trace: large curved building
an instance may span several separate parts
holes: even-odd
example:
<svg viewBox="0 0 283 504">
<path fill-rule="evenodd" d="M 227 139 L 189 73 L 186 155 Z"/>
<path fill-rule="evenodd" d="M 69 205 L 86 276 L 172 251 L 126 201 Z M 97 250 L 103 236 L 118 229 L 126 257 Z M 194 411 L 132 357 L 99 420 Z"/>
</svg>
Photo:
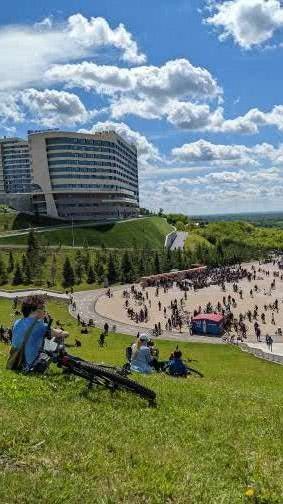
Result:
<svg viewBox="0 0 283 504">
<path fill-rule="evenodd" d="M 111 131 L 92 134 L 76 133 L 53 131 L 30 133 L 28 139 L 31 158 L 31 169 L 33 185 L 33 205 L 38 214 L 66 219 L 83 220 L 109 220 L 133 217 L 137 216 L 139 212 L 139 199 L 138 176 L 137 151 L 135 146 L 126 142 L 117 134 Z"/>
</svg>

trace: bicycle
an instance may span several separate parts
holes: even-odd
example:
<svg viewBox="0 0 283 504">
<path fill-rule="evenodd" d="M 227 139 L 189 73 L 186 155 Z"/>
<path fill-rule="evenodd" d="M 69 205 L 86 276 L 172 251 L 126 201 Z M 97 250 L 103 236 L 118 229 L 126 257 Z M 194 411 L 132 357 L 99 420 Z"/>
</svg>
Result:
<svg viewBox="0 0 283 504">
<path fill-rule="evenodd" d="M 129 371 L 125 365 L 123 368 L 90 362 L 76 356 L 71 355 L 66 352 L 65 344 L 63 342 L 57 343 L 54 342 L 54 347 L 51 351 L 46 349 L 45 352 L 58 367 L 63 369 L 64 374 L 72 374 L 84 379 L 88 382 L 88 390 L 92 389 L 96 386 L 101 386 L 113 392 L 120 390 L 123 390 L 135 394 L 148 401 L 149 406 L 156 407 L 156 393 L 152 390 L 140 384 L 133 380 L 128 378 Z"/>
</svg>

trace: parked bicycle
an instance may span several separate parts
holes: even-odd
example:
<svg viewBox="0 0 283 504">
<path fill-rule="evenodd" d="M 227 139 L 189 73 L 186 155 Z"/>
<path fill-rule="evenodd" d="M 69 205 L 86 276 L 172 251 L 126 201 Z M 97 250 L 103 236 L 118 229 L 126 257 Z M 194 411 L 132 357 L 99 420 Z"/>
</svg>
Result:
<svg viewBox="0 0 283 504">
<path fill-rule="evenodd" d="M 58 367 L 63 369 L 64 373 L 77 376 L 88 381 L 88 389 L 92 389 L 97 386 L 103 387 L 113 392 L 121 390 L 135 394 L 148 401 L 150 406 L 156 406 L 156 393 L 152 390 L 144 386 L 133 380 L 128 378 L 129 370 L 125 367 L 118 367 L 90 362 L 76 356 L 70 355 L 66 350 L 64 342 L 57 343 L 54 340 L 47 345 L 45 352 Z"/>
</svg>

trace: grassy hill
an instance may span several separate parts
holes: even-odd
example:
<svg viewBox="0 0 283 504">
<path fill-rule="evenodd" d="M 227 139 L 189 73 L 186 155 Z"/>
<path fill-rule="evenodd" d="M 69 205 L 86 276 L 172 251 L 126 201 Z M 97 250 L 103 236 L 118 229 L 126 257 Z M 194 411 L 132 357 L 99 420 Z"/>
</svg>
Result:
<svg viewBox="0 0 283 504">
<path fill-rule="evenodd" d="M 98 390 L 85 395 L 83 381 L 64 378 L 56 367 L 52 367 L 46 377 L 23 376 L 4 370 L 8 349 L 0 343 L 1 416 L 0 457 L 0 501 L 10 503 L 78 503 L 189 504 L 204 503 L 239 504 L 243 502 L 277 504 L 283 502 L 283 460 L 282 389 L 283 367 L 262 361 L 229 346 L 200 344 L 181 344 L 184 355 L 199 360 L 194 365 L 205 373 L 205 378 L 175 379 L 161 375 L 134 377 L 158 393 L 158 409 L 149 409 L 142 400 L 123 393 L 111 395 L 106 391 Z M 78 353 L 85 358 L 112 363 L 123 363 L 125 347 L 132 339 L 122 335 L 109 335 L 106 348 L 100 349 L 97 344 L 98 330 L 94 329 L 90 335 L 81 337 L 75 320 L 70 318 L 63 304 L 50 303 L 48 308 L 55 318 L 61 320 L 74 337 L 81 339 L 82 346 Z M 10 302 L 0 301 L 0 323 L 11 323 L 12 313 Z M 175 343 L 158 341 L 161 358 L 167 358 Z M 255 488 L 256 498 L 244 498 L 248 486 Z"/>
<path fill-rule="evenodd" d="M 172 231 L 172 228 L 165 219 L 158 217 L 150 217 L 148 218 L 140 219 L 111 224 L 99 225 L 89 225 L 85 227 L 74 226 L 74 232 L 75 246 L 82 246 L 87 243 L 89 247 L 100 247 L 103 245 L 108 248 L 131 248 L 135 247 L 142 248 L 147 245 L 150 249 L 158 249 L 163 248 L 166 235 Z M 38 236 L 44 244 L 55 245 L 72 246 L 73 239 L 71 226 L 70 228 L 40 232 Z M 0 239 L 0 244 L 12 244 L 17 245 L 26 244 L 27 235 L 18 236 L 7 236 Z"/>
<path fill-rule="evenodd" d="M 245 222 L 236 221 L 234 222 L 221 222 L 211 223 L 195 232 L 213 244 L 215 244 L 217 240 L 235 240 L 254 246 L 265 248 L 274 248 L 283 249 L 283 230 L 276 228 L 261 227 Z"/>
<path fill-rule="evenodd" d="M 0 232 L 4 232 L 16 230 L 25 229 L 31 227 L 41 227 L 59 225 L 63 223 L 62 221 L 58 221 L 58 219 L 53 219 L 48 217 L 31 215 L 26 213 L 20 213 L 15 211 L 9 210 L 4 210 L 0 208 Z"/>
<path fill-rule="evenodd" d="M 185 242 L 185 249 L 191 252 L 194 252 L 196 248 L 200 245 L 204 245 L 208 247 L 212 247 L 212 244 L 205 238 L 195 233 L 192 233 L 190 232 Z"/>
</svg>

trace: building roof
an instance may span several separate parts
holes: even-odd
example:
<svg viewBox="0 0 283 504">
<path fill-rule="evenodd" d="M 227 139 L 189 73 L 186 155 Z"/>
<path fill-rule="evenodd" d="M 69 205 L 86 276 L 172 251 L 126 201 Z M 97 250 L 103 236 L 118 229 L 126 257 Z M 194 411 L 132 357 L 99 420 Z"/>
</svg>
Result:
<svg viewBox="0 0 283 504">
<path fill-rule="evenodd" d="M 218 323 L 223 321 L 224 318 L 222 314 L 218 313 L 204 313 L 196 316 L 192 319 L 193 321 L 200 320 L 204 320 L 210 322 L 214 322 Z"/>
</svg>

